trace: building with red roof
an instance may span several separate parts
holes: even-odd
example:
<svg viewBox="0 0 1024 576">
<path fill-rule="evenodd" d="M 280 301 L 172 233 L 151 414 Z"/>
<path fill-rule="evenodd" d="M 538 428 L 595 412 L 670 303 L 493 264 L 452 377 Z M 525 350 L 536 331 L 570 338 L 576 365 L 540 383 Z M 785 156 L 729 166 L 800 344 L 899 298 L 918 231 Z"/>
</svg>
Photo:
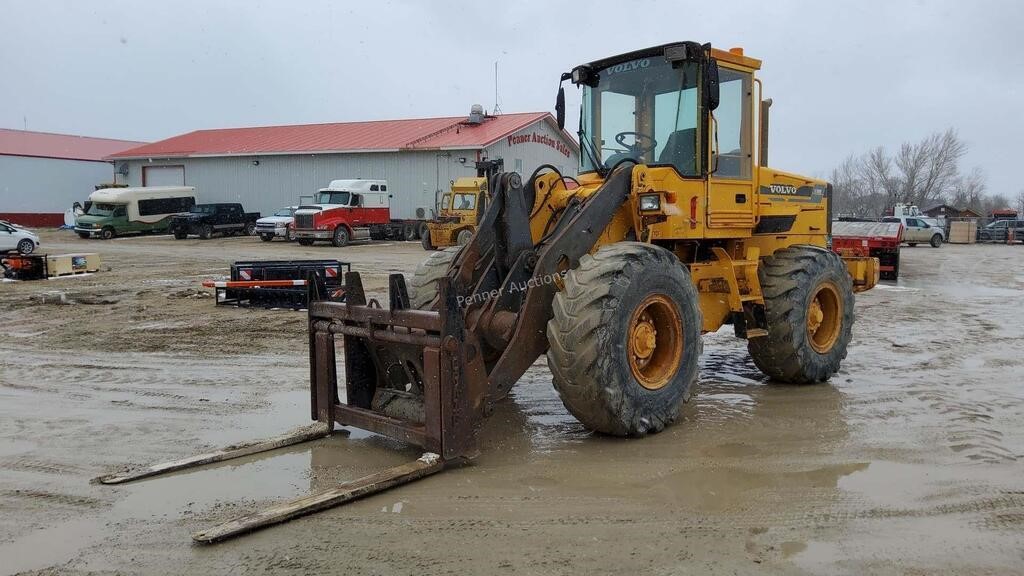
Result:
<svg viewBox="0 0 1024 576">
<path fill-rule="evenodd" d="M 85 201 L 98 184 L 115 182 L 113 163 L 107 157 L 129 148 L 138 147 L 142 142 L 8 129 L 0 129 L 0 219 L 28 226 L 59 226 L 64 223 L 64 213 L 76 201 Z"/>
<path fill-rule="evenodd" d="M 195 186 L 199 202 L 241 202 L 247 210 L 269 213 L 300 200 L 336 179 L 382 179 L 390 182 L 392 218 L 426 217 L 434 207 L 438 192 L 448 190 L 452 179 L 475 175 L 474 161 L 484 158 L 503 158 L 507 169 L 528 175 L 539 166 L 550 163 L 567 175 L 576 175 L 579 149 L 574 139 L 558 127 L 552 115 L 546 112 L 488 115 L 475 106 L 470 116 L 200 130 L 112 153 L 106 157 L 131 186 L 180 185 Z"/>
</svg>

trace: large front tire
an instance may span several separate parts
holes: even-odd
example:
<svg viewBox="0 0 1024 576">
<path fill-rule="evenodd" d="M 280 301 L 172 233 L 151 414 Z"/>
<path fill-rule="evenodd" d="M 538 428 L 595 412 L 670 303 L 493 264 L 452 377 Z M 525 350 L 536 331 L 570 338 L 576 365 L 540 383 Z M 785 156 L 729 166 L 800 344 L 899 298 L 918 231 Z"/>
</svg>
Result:
<svg viewBox="0 0 1024 576">
<path fill-rule="evenodd" d="M 748 349 L 756 366 L 773 380 L 797 384 L 808 384 L 826 381 L 838 371 L 852 336 L 854 317 L 854 300 L 851 278 L 841 258 L 833 252 L 818 247 L 797 246 L 780 250 L 762 260 L 759 270 L 759 277 L 765 301 L 768 335 L 749 339 Z"/>
<path fill-rule="evenodd" d="M 547 357 L 554 384 L 566 408 L 589 429 L 616 436 L 641 436 L 659 431 L 677 419 L 682 404 L 689 399 L 697 374 L 702 345 L 701 337 L 702 319 L 697 292 L 686 269 L 672 253 L 662 248 L 635 242 L 621 242 L 603 247 L 592 256 L 583 256 L 578 267 L 563 277 L 564 289 L 557 293 L 553 302 L 553 316 L 547 327 L 549 346 Z"/>
<path fill-rule="evenodd" d="M 348 245 L 350 238 L 348 230 L 345 226 L 338 225 L 334 232 L 332 240 L 332 244 L 336 247 L 344 247 Z"/>
<path fill-rule="evenodd" d="M 942 246 L 943 240 L 942 236 L 939 234 L 934 234 L 930 240 L 930 245 L 934 248 L 938 248 Z"/>
<path fill-rule="evenodd" d="M 427 309 L 435 299 L 439 290 L 438 281 L 446 275 L 450 266 L 460 251 L 460 247 L 449 247 L 433 253 L 418 266 L 409 284 L 410 306 L 415 309 Z"/>
</svg>

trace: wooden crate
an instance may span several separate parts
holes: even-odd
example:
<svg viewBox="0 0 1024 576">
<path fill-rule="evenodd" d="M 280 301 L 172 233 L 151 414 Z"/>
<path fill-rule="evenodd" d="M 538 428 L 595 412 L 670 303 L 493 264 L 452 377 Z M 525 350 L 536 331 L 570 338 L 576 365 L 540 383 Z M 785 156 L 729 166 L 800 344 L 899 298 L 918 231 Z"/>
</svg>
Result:
<svg viewBox="0 0 1024 576">
<path fill-rule="evenodd" d="M 46 255 L 47 264 L 46 266 L 47 276 L 51 277 L 85 273 L 98 271 L 101 264 L 101 260 L 98 253 L 80 253 L 76 254 Z"/>
<path fill-rule="evenodd" d="M 949 243 L 966 244 L 975 243 L 977 236 L 977 222 L 973 220 L 967 221 L 957 221 L 951 222 L 950 226 Z"/>
</svg>

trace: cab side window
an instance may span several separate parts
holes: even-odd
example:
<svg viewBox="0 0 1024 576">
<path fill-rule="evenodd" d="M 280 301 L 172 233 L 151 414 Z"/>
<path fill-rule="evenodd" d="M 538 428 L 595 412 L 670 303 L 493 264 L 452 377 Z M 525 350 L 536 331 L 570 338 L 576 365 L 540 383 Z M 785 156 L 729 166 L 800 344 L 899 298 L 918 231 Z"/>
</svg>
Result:
<svg viewBox="0 0 1024 576">
<path fill-rule="evenodd" d="M 751 179 L 752 166 L 751 139 L 751 115 L 752 79 L 750 74 L 720 67 L 719 71 L 720 87 L 720 104 L 713 114 L 717 125 L 716 136 L 717 168 L 713 175 L 718 178 L 747 180 Z"/>
<path fill-rule="evenodd" d="M 126 216 L 126 207 L 122 205 L 121 206 L 117 206 L 114 210 L 112 216 L 115 217 L 122 217 Z"/>
</svg>

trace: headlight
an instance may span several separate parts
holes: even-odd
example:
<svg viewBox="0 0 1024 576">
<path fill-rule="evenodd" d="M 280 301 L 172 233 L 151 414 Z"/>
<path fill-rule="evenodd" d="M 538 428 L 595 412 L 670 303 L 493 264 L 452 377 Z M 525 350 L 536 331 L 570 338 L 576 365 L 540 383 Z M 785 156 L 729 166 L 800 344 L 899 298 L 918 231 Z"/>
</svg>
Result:
<svg viewBox="0 0 1024 576">
<path fill-rule="evenodd" d="M 639 196 L 639 207 L 640 211 L 660 211 L 660 201 L 661 199 L 660 194 L 648 194 Z"/>
</svg>

